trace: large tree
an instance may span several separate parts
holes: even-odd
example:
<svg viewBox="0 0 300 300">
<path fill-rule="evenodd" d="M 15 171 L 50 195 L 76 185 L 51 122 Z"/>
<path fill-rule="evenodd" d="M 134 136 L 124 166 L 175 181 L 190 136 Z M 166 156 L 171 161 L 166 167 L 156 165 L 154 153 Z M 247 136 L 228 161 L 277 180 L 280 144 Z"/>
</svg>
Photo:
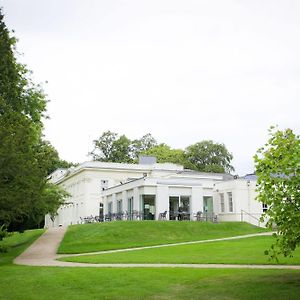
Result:
<svg viewBox="0 0 300 300">
<path fill-rule="evenodd" d="M 130 155 L 131 141 L 124 135 L 118 136 L 118 134 L 110 131 L 102 132 L 102 135 L 96 140 L 94 140 L 94 148 L 90 155 L 92 155 L 93 160 L 107 162 L 127 163 L 133 161 Z"/>
<path fill-rule="evenodd" d="M 131 147 L 130 154 L 133 159 L 133 160 L 137 161 L 140 155 L 141 154 L 142 154 L 154 147 L 157 146 L 157 142 L 153 136 L 149 133 L 140 138 L 140 139 L 133 140 L 131 143 Z"/>
<path fill-rule="evenodd" d="M 106 131 L 96 140 L 94 140 L 94 148 L 90 155 L 92 155 L 93 160 L 107 162 L 130 163 L 137 162 L 139 156 L 142 152 L 146 151 L 151 148 L 157 144 L 156 140 L 149 133 L 145 135 L 139 139 L 131 140 L 124 135 L 119 136 L 116 132 Z"/>
<path fill-rule="evenodd" d="M 270 228 L 277 227 L 276 242 L 272 245 L 270 253 L 271 257 L 276 258 L 280 253 L 286 256 L 292 253 L 300 243 L 300 138 L 290 129 L 282 130 L 272 127 L 269 130 L 270 137 L 267 143 L 263 147 L 259 149 L 254 157 L 256 170 L 256 174 L 258 178 L 257 182 L 258 200 L 267 205 L 267 210 L 263 216 L 267 221 L 267 226 Z"/>
<path fill-rule="evenodd" d="M 143 152 L 142 153 L 142 154 L 154 156 L 157 158 L 157 162 L 160 163 L 171 163 L 183 165 L 184 167 L 188 169 L 195 168 L 192 164 L 186 157 L 185 152 L 181 149 L 171 149 L 171 147 L 163 143 L 162 143 L 147 150 Z"/>
<path fill-rule="evenodd" d="M 235 170 L 231 164 L 231 161 L 233 157 L 231 153 L 227 149 L 224 144 L 215 143 L 210 140 L 205 140 L 192 145 L 186 148 L 186 157 L 194 167 L 197 171 L 208 172 L 222 173 L 226 172 L 229 173 Z"/>
<path fill-rule="evenodd" d="M 25 66 L 17 62 L 15 49 L 16 39 L 11 36 L 3 20 L 3 15 L 0 9 L 0 226 L 4 224 L 8 226 L 13 223 L 16 224 L 25 224 L 29 219 L 38 221 L 37 216 L 43 215 L 57 207 L 63 201 L 62 197 L 62 193 L 57 192 L 57 189 L 47 182 L 47 173 L 50 162 L 50 158 L 46 151 L 42 133 L 43 125 L 42 121 L 46 110 L 46 98 L 40 86 L 34 84 L 29 77 L 30 73 Z M 54 194 L 56 194 L 55 202 L 54 199 Z"/>
</svg>

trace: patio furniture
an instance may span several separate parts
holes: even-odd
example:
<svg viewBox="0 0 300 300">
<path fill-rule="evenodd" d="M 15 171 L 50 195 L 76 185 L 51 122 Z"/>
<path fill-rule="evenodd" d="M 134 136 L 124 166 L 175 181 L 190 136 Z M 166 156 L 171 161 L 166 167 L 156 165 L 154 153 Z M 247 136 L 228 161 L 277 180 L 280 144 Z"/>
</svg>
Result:
<svg viewBox="0 0 300 300">
<path fill-rule="evenodd" d="M 204 221 L 205 219 L 203 215 L 202 211 L 199 211 L 193 216 L 196 217 L 196 221 Z"/>
<path fill-rule="evenodd" d="M 164 213 L 159 213 L 159 220 L 166 220 L 167 211 L 162 212 Z"/>
</svg>

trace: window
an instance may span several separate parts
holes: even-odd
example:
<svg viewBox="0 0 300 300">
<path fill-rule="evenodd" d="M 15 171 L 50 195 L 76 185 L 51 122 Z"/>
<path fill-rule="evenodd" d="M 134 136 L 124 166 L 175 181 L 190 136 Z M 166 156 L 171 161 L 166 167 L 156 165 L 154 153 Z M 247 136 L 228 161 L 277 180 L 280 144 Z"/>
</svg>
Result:
<svg viewBox="0 0 300 300">
<path fill-rule="evenodd" d="M 229 212 L 233 212 L 233 205 L 232 192 L 229 192 L 227 193 L 228 197 L 229 211 Z"/>
<path fill-rule="evenodd" d="M 220 200 L 221 212 L 225 212 L 225 208 L 224 195 L 223 193 L 220 193 Z"/>
<path fill-rule="evenodd" d="M 263 212 L 266 212 L 268 208 L 267 206 L 268 205 L 264 203 L 263 202 L 262 207 Z"/>
<path fill-rule="evenodd" d="M 108 180 L 101 180 L 101 189 L 102 191 L 108 188 Z"/>
<path fill-rule="evenodd" d="M 117 213 L 120 213 L 118 214 L 122 213 L 123 208 L 122 201 L 123 200 L 118 200 L 117 203 Z"/>
<path fill-rule="evenodd" d="M 108 213 L 111 214 L 112 212 L 112 202 L 109 202 L 108 205 Z"/>
</svg>

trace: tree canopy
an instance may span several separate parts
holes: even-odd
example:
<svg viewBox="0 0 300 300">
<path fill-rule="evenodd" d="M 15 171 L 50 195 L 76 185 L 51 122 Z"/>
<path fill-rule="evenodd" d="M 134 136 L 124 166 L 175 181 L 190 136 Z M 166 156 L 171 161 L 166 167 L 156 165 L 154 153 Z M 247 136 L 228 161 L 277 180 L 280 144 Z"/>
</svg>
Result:
<svg viewBox="0 0 300 300">
<path fill-rule="evenodd" d="M 219 144 L 212 141 L 204 141 L 191 145 L 184 150 L 180 149 L 173 149 L 165 143 L 158 144 L 151 134 L 148 133 L 139 139 L 131 140 L 124 135 L 118 135 L 116 132 L 106 131 L 96 140 L 94 140 L 94 149 L 90 154 L 94 160 L 106 162 L 131 163 L 137 163 L 139 155 L 148 155 L 157 157 L 157 163 L 173 163 L 182 165 L 187 169 L 191 169 L 204 172 L 229 173 L 235 170 L 231 164 L 230 164 L 233 157 L 226 148 L 224 144 Z"/>
<path fill-rule="evenodd" d="M 192 145 L 186 148 L 186 156 L 188 160 L 196 169 L 203 172 L 228 173 L 234 171 L 234 167 L 230 164 L 233 157 L 231 153 L 227 150 L 224 144 L 215 143 L 210 140 L 205 140 Z"/>
<path fill-rule="evenodd" d="M 294 133 L 291 129 L 281 130 L 271 127 L 269 131 L 270 137 L 268 141 L 263 147 L 259 149 L 254 157 L 256 170 L 256 174 L 258 178 L 257 182 L 258 200 L 267 205 L 267 210 L 263 216 L 267 221 L 267 226 L 270 228 L 277 227 L 276 242 L 268 253 L 275 259 L 279 253 L 285 256 L 290 255 L 300 243 L 300 141 L 299 136 Z"/>
<path fill-rule="evenodd" d="M 171 163 L 183 165 L 185 168 L 190 169 L 195 167 L 192 164 L 186 157 L 184 150 L 180 149 L 171 149 L 171 147 L 163 143 L 142 152 L 141 154 L 150 155 L 150 156 L 154 156 L 157 158 L 157 162 L 160 163 Z"/>
<path fill-rule="evenodd" d="M 132 141 L 124 135 L 119 136 L 118 134 L 110 131 L 106 131 L 96 140 L 94 140 L 94 148 L 91 153 L 93 160 L 107 162 L 130 163 L 136 162 L 140 154 L 141 153 L 156 145 L 155 139 L 149 134 L 144 135 L 141 139 L 136 139 Z"/>
<path fill-rule="evenodd" d="M 4 23 L 2 11 L 0 9 L 0 225 L 12 226 L 12 224 L 18 224 L 22 226 L 28 222 L 40 222 L 41 216 L 54 209 L 63 201 L 64 192 L 58 192 L 57 188 L 47 182 L 47 174 L 51 165 L 51 157 L 49 154 L 49 144 L 43 140 L 43 125 L 42 121 L 45 116 L 47 100 L 45 95 L 42 89 L 39 85 L 35 85 L 30 78 L 30 73 L 25 66 L 17 62 L 15 49 L 16 45 L 16 39 L 10 36 L 9 31 Z M 17 229 L 21 228 L 16 225 Z"/>
</svg>

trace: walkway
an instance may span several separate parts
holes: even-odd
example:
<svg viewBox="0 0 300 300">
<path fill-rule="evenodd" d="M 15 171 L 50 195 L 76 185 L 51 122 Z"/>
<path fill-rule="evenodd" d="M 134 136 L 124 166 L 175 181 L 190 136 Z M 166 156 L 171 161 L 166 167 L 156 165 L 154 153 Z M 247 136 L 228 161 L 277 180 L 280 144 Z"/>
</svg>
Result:
<svg viewBox="0 0 300 300">
<path fill-rule="evenodd" d="M 187 268 L 228 268 L 265 269 L 295 269 L 300 270 L 300 265 L 248 265 L 226 264 L 92 264 L 84 263 L 66 262 L 55 260 L 62 257 L 78 256 L 94 254 L 100 254 L 140 250 L 153 248 L 168 247 L 191 244 L 212 242 L 237 239 L 266 235 L 270 235 L 273 234 L 269 232 L 265 233 L 253 234 L 232 237 L 198 241 L 186 242 L 142 247 L 134 248 L 105 251 L 79 254 L 68 254 L 60 255 L 56 254 L 59 245 L 62 240 L 67 228 L 65 227 L 61 227 L 57 228 L 53 228 L 49 229 L 18 257 L 14 261 L 15 264 L 23 265 L 38 266 L 76 267 L 91 267 L 104 268 L 108 267 L 119 268 L 159 268 L 163 267 L 172 268 L 182 267 Z"/>
</svg>

